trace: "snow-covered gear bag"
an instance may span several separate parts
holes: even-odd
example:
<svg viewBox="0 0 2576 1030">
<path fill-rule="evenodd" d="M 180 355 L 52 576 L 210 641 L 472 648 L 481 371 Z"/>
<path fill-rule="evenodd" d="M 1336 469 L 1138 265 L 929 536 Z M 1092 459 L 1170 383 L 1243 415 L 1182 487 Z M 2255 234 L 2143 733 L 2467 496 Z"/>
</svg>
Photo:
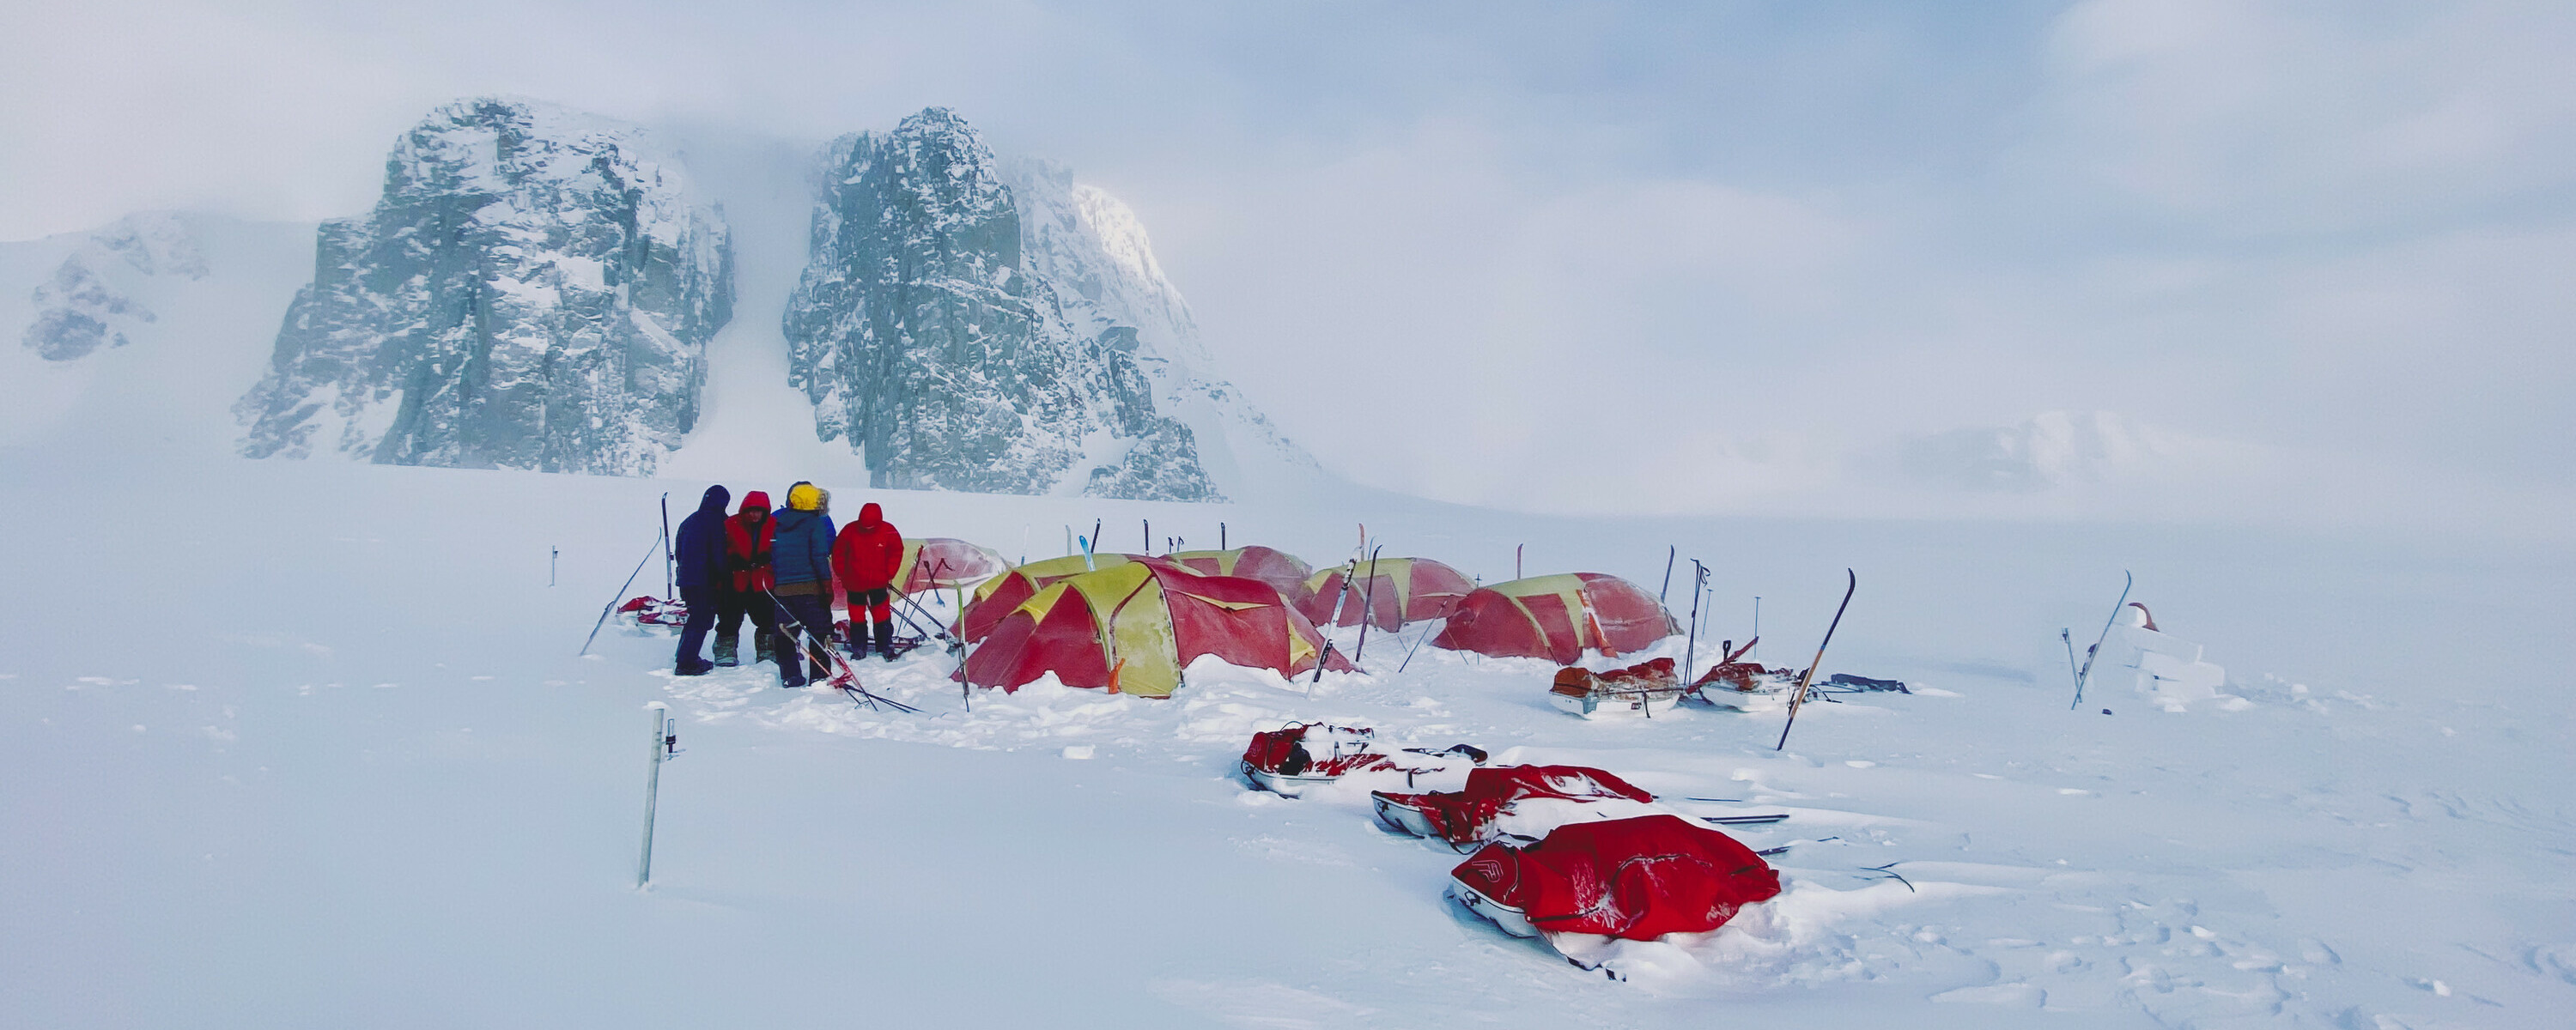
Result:
<svg viewBox="0 0 2576 1030">
<path fill-rule="evenodd" d="M 688 606 L 680 600 L 669 600 L 647 596 L 639 596 L 629 600 L 617 608 L 618 613 L 630 616 L 640 625 L 663 625 L 674 626 L 686 624 L 689 612 Z"/>
<path fill-rule="evenodd" d="M 1723 833 L 1668 813 L 1635 818 L 1569 824 L 1531 845 L 1490 844 L 1453 869 L 1449 896 L 1516 937 L 1545 934 L 1560 953 L 1580 944 L 1579 934 L 1648 941 L 1668 934 L 1710 932 L 1731 920 L 1744 907 L 1779 895 L 1779 876 L 1755 852 Z"/>
<path fill-rule="evenodd" d="M 1566 822 L 1643 815 L 1655 797 L 1606 771 L 1587 767 L 1523 765 L 1470 770 L 1461 791 L 1427 793 L 1372 792 L 1373 808 L 1380 823 L 1392 830 L 1446 842 L 1460 850 L 1507 835 L 1536 839 Z"/>
<path fill-rule="evenodd" d="M 1391 786 L 1399 782 L 1409 786 L 1429 777 L 1447 778 L 1484 761 L 1485 752 L 1463 744 L 1439 751 L 1411 750 L 1390 753 L 1381 747 L 1372 728 L 1316 723 L 1292 723 L 1280 729 L 1255 733 L 1237 767 L 1251 785 L 1291 798 L 1358 773 L 1372 782 L 1384 777 Z"/>
<path fill-rule="evenodd" d="M 1631 715 L 1651 715 L 1669 710 L 1686 692 L 1679 682 L 1675 661 L 1667 656 L 1624 668 L 1597 673 L 1574 665 L 1560 669 L 1551 683 L 1550 699 L 1560 710 L 1586 718 Z"/>
</svg>

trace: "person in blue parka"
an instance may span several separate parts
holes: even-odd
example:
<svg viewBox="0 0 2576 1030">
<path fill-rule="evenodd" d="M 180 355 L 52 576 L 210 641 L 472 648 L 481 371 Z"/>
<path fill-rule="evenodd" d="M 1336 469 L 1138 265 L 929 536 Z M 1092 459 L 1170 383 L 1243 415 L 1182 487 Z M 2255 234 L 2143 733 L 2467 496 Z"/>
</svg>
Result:
<svg viewBox="0 0 2576 1030">
<path fill-rule="evenodd" d="M 772 551 L 781 645 L 775 650 L 785 688 L 799 688 L 806 683 L 805 665 L 810 661 L 813 680 L 828 678 L 832 627 L 830 604 L 833 576 L 830 564 L 835 535 L 834 526 L 824 508 L 825 494 L 811 482 L 798 482 L 787 491 L 787 510 L 777 515 Z"/>
<path fill-rule="evenodd" d="M 700 654 L 704 641 L 719 612 L 720 592 L 728 588 L 731 575 L 727 567 L 725 549 L 725 522 L 730 495 L 726 487 L 716 484 L 705 491 L 700 508 L 681 522 L 675 534 L 676 582 L 688 614 L 679 639 L 674 673 L 684 676 L 704 675 L 714 666 Z"/>
</svg>

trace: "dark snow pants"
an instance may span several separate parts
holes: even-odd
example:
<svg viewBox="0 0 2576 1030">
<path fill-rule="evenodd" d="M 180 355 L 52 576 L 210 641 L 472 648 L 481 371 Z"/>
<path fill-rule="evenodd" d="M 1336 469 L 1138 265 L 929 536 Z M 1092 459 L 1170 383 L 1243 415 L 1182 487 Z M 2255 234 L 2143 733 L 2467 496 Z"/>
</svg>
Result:
<svg viewBox="0 0 2576 1030">
<path fill-rule="evenodd" d="M 715 631 L 720 639 L 731 639 L 736 636 L 743 618 L 748 615 L 757 633 L 775 635 L 776 621 L 776 610 L 767 596 L 758 592 L 747 593 L 719 588 L 717 602 L 718 615 Z M 751 660 L 745 659 L 743 665 L 753 664 Z"/>
<path fill-rule="evenodd" d="M 688 614 L 679 638 L 674 669 L 685 669 L 705 666 L 707 662 L 702 653 L 705 638 L 717 621 L 719 613 L 718 589 L 711 586 L 684 586 L 679 589 Z"/>
<path fill-rule="evenodd" d="M 808 678 L 802 669 L 810 661 L 812 679 L 821 680 L 830 676 L 829 661 L 831 621 L 827 594 L 779 594 L 776 655 L 783 682 L 789 686 L 801 686 Z M 801 636 L 790 624 L 799 624 L 808 636 Z"/>
</svg>

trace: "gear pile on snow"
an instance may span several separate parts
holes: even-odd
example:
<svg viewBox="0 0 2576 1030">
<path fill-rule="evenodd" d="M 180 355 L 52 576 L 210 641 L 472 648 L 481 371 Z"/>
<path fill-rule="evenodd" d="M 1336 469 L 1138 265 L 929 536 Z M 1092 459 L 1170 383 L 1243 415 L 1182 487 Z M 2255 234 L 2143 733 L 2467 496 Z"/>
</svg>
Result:
<svg viewBox="0 0 2576 1030">
<path fill-rule="evenodd" d="M 1640 814 L 1635 806 L 1652 804 L 1654 796 L 1605 771 L 1588 767 L 1525 765 L 1481 768 L 1469 772 L 1464 788 L 1453 792 L 1415 793 L 1372 792 L 1376 818 L 1385 828 L 1419 837 L 1441 840 L 1460 850 L 1506 836 L 1535 841 L 1563 822 Z"/>
<path fill-rule="evenodd" d="M 1237 767 L 1251 785 L 1286 797 L 1298 797 L 1315 788 L 1349 779 L 1356 783 L 1390 782 L 1399 776 L 1407 789 L 1436 782 L 1454 782 L 1487 759 L 1485 751 L 1463 744 L 1440 750 L 1414 749 L 1391 753 L 1381 747 L 1372 728 L 1318 723 L 1292 723 L 1282 729 L 1255 733 Z"/>
<path fill-rule="evenodd" d="M 618 613 L 630 617 L 638 625 L 678 626 L 685 624 L 689 610 L 683 601 L 645 596 L 630 598 L 616 609 Z"/>
<path fill-rule="evenodd" d="M 1673 707 L 1686 692 L 1679 682 L 1674 659 L 1665 657 L 1615 670 L 1597 673 L 1578 666 L 1565 666 L 1553 677 L 1549 700 L 1561 710 L 1589 719 L 1618 715 L 1641 715 L 1649 717 Z"/>
</svg>

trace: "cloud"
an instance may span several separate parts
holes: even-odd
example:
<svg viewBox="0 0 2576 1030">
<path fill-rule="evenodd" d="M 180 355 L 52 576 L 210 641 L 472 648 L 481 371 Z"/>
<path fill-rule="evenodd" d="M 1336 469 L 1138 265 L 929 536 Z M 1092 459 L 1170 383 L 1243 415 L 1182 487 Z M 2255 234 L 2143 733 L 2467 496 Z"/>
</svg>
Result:
<svg viewBox="0 0 2576 1030">
<path fill-rule="evenodd" d="M 2041 411 L 2118 411 L 2127 424 L 2340 473 L 2304 480 L 2359 505 L 2394 505 L 2366 485 L 2390 468 L 2455 477 L 2475 505 L 2576 487 L 2576 353 L 2564 347 L 2576 231 L 2576 7 L 2523 3 L 2411 4 L 2105 0 L 2036 7 L 1480 5 L 898 4 L 136 4 L 15 3 L 0 11 L 0 92 L 22 100 L 0 110 L 0 239 L 85 228 L 141 207 L 187 206 L 284 219 L 355 213 L 371 203 L 389 141 L 432 105 L 462 94 L 519 92 L 633 121 L 725 126 L 739 136 L 814 141 L 936 103 L 958 107 L 1000 150 L 1059 158 L 1136 208 L 1241 387 L 1330 466 L 1374 484 L 1475 503 L 1677 511 L 1851 497 L 1875 456 L 2017 427 Z M 2190 447 L 2169 463 L 2170 491 L 2231 494 L 2246 517 L 2303 517 L 2312 501 Z M 2107 474 L 2030 491 L 1968 491 L 1980 504 L 2045 506 L 2135 480 Z"/>
</svg>

